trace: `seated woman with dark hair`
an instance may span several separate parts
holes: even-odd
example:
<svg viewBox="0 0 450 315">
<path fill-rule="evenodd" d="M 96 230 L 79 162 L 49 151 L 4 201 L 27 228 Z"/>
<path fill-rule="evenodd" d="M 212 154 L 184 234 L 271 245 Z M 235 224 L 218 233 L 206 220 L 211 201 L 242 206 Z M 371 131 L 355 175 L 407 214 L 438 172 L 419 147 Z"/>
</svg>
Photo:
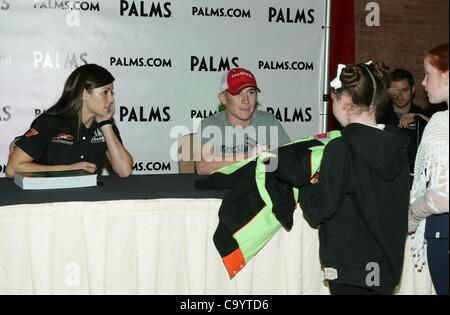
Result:
<svg viewBox="0 0 450 315">
<path fill-rule="evenodd" d="M 107 159 L 114 172 L 123 178 L 131 175 L 133 162 L 132 157 L 123 146 L 120 134 L 112 119 L 115 109 L 113 87 L 114 78 L 109 71 L 102 67 L 94 64 L 88 64 L 80 67 L 71 73 L 65 84 L 63 93 L 55 105 L 34 120 L 30 128 L 15 144 L 16 146 L 9 159 L 6 171 L 8 177 L 12 177 L 17 172 L 61 171 L 70 170 L 83 170 L 93 173 L 100 173 Z"/>
</svg>

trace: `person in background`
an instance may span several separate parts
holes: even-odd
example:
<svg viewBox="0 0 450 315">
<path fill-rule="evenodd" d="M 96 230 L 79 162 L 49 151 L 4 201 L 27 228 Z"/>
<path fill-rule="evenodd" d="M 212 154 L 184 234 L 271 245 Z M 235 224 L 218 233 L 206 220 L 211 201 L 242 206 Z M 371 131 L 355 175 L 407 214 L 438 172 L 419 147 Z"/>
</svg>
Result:
<svg viewBox="0 0 450 315">
<path fill-rule="evenodd" d="M 408 152 L 410 171 L 412 174 L 414 170 L 414 163 L 418 145 L 421 135 L 426 124 L 431 116 L 431 112 L 416 105 L 413 101 L 415 94 L 415 83 L 413 75 L 408 70 L 402 69 L 394 69 L 391 74 L 389 91 L 392 97 L 392 101 L 387 106 L 379 122 L 380 123 L 388 125 L 397 126 L 403 129 L 410 138 L 410 142 L 408 146 Z M 417 121 L 420 116 L 422 125 L 418 125 Z"/>
<path fill-rule="evenodd" d="M 401 277 L 407 229 L 408 202 L 410 185 L 407 151 L 408 139 L 400 129 L 392 126 L 377 124 L 376 119 L 377 108 L 389 102 L 388 81 L 389 70 L 381 63 L 339 65 L 337 78 L 331 82 L 331 95 L 333 102 L 333 114 L 344 128 L 342 132 L 342 137 L 332 140 L 325 149 L 320 168 L 320 176 L 314 176 L 309 184 L 299 188 L 299 203 L 306 219 L 310 225 L 319 229 L 320 257 L 324 272 L 324 277 L 328 282 L 331 294 L 336 295 L 367 295 L 392 294 Z"/>
<path fill-rule="evenodd" d="M 386 109 L 383 116 L 380 120 L 380 123 L 398 126 L 402 128 L 409 128 L 412 123 L 413 125 L 415 116 L 419 116 L 423 119 L 427 121 L 431 118 L 431 112 L 424 109 L 414 103 L 415 89 L 415 81 L 413 75 L 408 70 L 402 69 L 394 69 L 391 74 L 389 91 L 392 97 L 392 103 Z"/>
<path fill-rule="evenodd" d="M 15 142 L 16 146 L 9 158 L 6 170 L 7 176 L 13 177 L 16 172 L 32 172 L 78 170 L 83 170 L 93 173 L 100 173 L 107 159 L 109 160 L 112 170 L 121 177 L 131 176 L 133 160 L 131 156 L 124 147 L 118 130 L 112 118 L 115 110 L 114 97 L 114 78 L 109 71 L 102 67 L 94 64 L 86 64 L 73 71 L 66 81 L 62 95 L 55 105 L 34 120 L 29 130 Z"/>
<path fill-rule="evenodd" d="M 409 232 L 415 232 L 413 243 L 413 255 L 416 267 L 421 270 L 428 260 L 429 269 L 435 290 L 440 295 L 449 295 L 449 243 L 448 239 L 449 229 L 449 113 L 448 109 L 449 99 L 449 76 L 448 53 L 449 47 L 447 43 L 431 50 L 424 59 L 425 77 L 422 83 L 426 90 L 430 104 L 438 104 L 443 102 L 447 103 L 447 110 L 433 115 L 425 129 L 416 160 L 413 185 L 410 198 L 409 225 Z"/>
<path fill-rule="evenodd" d="M 224 74 L 218 96 L 221 103 L 225 106 L 226 110 L 202 120 L 195 145 L 195 167 L 198 174 L 207 175 L 223 167 L 254 156 L 267 149 L 272 150 L 291 141 L 279 121 L 271 114 L 257 109 L 257 97 L 259 90 L 255 76 L 249 70 L 242 68 L 234 68 Z"/>
</svg>

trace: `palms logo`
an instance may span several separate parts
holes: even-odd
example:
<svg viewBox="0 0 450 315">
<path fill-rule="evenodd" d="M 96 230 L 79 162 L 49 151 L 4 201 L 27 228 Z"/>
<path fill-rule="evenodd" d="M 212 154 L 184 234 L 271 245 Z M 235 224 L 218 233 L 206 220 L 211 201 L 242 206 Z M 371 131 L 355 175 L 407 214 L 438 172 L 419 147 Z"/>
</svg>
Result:
<svg viewBox="0 0 450 315">
<path fill-rule="evenodd" d="M 5 121 L 10 121 L 12 116 L 11 113 L 11 106 L 3 106 L 5 107 L 0 107 L 0 122 Z"/>
<path fill-rule="evenodd" d="M 12 58 L 9 56 L 5 55 L 1 53 L 0 54 L 0 65 L 4 65 L 11 64 L 12 62 Z"/>
<path fill-rule="evenodd" d="M 57 52 L 43 51 L 33 51 L 34 63 L 34 68 L 63 69 L 73 69 L 78 67 L 84 64 L 88 64 L 87 57 L 87 53 L 83 52 L 82 53 L 76 52 L 63 52 L 55 51 Z"/>
<path fill-rule="evenodd" d="M 0 173 L 0 177 L 4 177 L 2 176 L 1 175 L 4 174 L 2 175 L 6 174 L 6 165 L 0 162 Z"/>
<path fill-rule="evenodd" d="M 10 8 L 10 3 L 8 1 L 4 0 L 0 0 L 0 10 L 9 10 Z"/>
</svg>

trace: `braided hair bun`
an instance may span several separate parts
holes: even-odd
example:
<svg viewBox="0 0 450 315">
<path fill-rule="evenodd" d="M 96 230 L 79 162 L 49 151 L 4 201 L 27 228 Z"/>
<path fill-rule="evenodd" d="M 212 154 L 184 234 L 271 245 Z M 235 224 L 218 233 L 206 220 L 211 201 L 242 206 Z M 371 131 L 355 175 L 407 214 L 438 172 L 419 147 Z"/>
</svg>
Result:
<svg viewBox="0 0 450 315">
<path fill-rule="evenodd" d="M 388 92 L 389 82 L 389 69 L 383 62 L 375 62 L 368 64 L 353 64 L 347 65 L 340 75 L 340 79 L 342 83 L 342 87 L 334 91 L 335 94 L 339 96 L 345 93 L 347 95 L 351 97 L 353 104 L 363 109 L 373 109 L 384 108 L 390 101 L 390 97 Z"/>
</svg>

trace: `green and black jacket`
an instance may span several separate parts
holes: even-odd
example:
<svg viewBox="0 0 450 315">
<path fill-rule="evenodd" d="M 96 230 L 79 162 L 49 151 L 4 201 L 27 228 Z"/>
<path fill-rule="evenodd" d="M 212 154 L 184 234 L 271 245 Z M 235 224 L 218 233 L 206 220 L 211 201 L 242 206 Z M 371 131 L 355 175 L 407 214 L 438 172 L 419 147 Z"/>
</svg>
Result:
<svg viewBox="0 0 450 315">
<path fill-rule="evenodd" d="M 201 189 L 231 189 L 225 197 L 219 210 L 219 223 L 214 236 L 214 243 L 222 258 L 231 279 L 259 252 L 282 226 L 289 231 L 293 225 L 293 214 L 298 202 L 298 188 L 309 183 L 312 176 L 319 171 L 324 148 L 333 139 L 340 137 L 340 131 L 331 131 L 333 132 L 308 137 L 284 146 L 275 151 L 264 153 L 255 158 L 236 163 L 219 170 L 207 178 L 196 182 L 196 188 Z"/>
</svg>

